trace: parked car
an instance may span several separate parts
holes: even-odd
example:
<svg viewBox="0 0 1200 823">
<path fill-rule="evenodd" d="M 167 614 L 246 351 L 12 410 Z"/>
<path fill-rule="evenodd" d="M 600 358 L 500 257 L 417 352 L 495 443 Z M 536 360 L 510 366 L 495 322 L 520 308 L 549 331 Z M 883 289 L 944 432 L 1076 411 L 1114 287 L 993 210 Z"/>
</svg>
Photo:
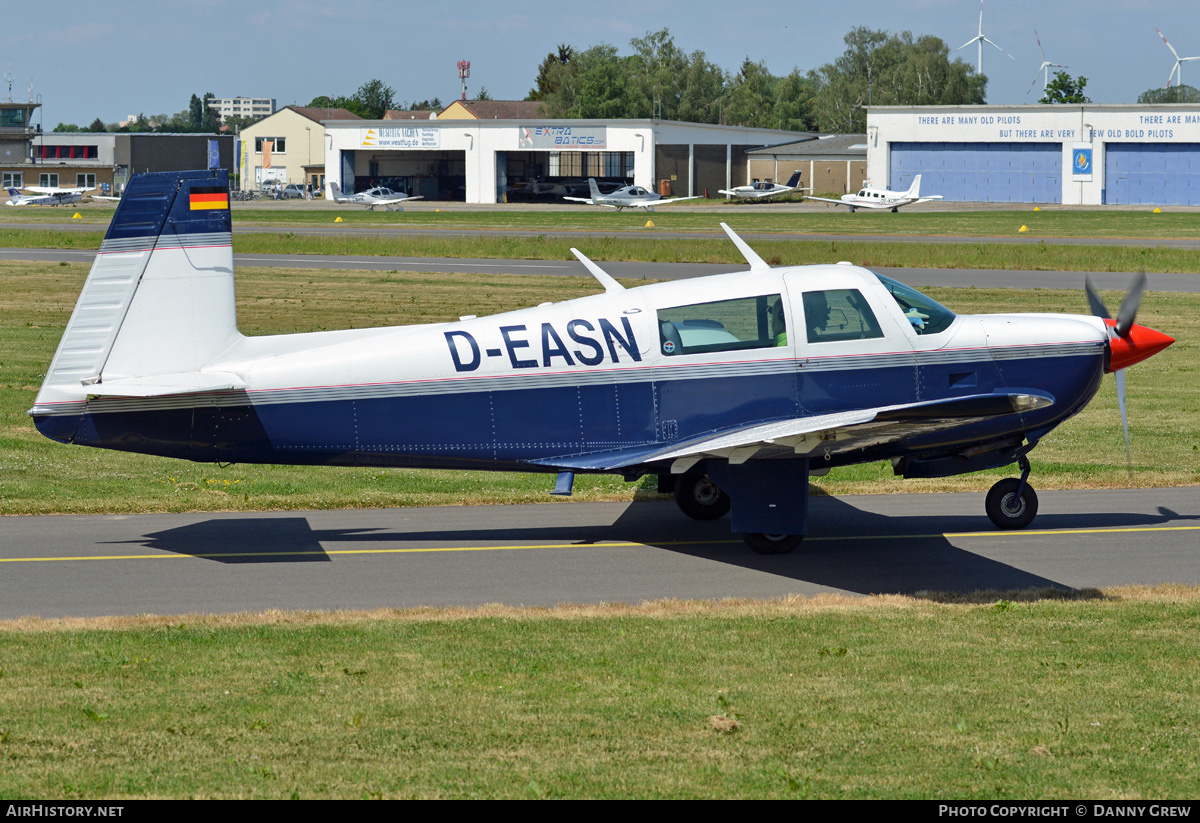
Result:
<svg viewBox="0 0 1200 823">
<path fill-rule="evenodd" d="M 282 191 L 282 195 L 283 199 L 305 199 L 305 186 L 293 183 L 285 185 Z"/>
</svg>

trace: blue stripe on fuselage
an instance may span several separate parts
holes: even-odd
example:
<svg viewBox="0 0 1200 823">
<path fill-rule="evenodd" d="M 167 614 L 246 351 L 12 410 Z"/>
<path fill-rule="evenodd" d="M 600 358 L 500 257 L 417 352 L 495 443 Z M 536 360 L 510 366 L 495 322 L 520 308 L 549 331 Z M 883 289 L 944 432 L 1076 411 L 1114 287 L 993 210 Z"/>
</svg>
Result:
<svg viewBox="0 0 1200 823">
<path fill-rule="evenodd" d="M 216 406 L 203 403 L 176 409 L 40 416 L 34 419 L 43 435 L 66 442 L 204 461 L 499 468 L 534 459 L 675 441 L 756 423 L 872 406 L 912 402 L 918 399 L 914 367 L 767 374 L 487 391 L 345 399 Z M 1103 374 L 1102 355 L 1003 361 L 998 374 L 991 360 L 954 365 L 953 377 L 976 370 L 976 385 L 941 388 L 941 396 L 952 397 L 1001 389 L 1026 388 L 1050 392 L 1057 399 L 1054 406 L 1016 418 L 1010 416 L 909 439 L 904 452 L 919 453 L 1031 431 L 1045 432 L 1076 412 L 1094 395 Z M 948 379 L 944 370 L 932 372 L 921 394 L 931 394 L 929 383 Z M 885 456 L 866 452 L 838 463 Z"/>
</svg>

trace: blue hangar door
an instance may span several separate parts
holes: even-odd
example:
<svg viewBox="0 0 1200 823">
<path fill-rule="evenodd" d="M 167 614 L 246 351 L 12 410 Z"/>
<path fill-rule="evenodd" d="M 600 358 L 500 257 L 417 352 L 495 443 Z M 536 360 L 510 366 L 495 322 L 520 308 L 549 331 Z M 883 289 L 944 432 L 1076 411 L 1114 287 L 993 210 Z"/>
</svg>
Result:
<svg viewBox="0 0 1200 823">
<path fill-rule="evenodd" d="M 1200 144 L 1107 143 L 1105 147 L 1105 178 L 1103 202 L 1111 204 L 1200 205 Z"/>
<path fill-rule="evenodd" d="M 962 143 L 912 142 L 890 144 L 890 189 L 902 191 L 908 188 L 916 174 L 922 174 L 920 195 L 942 195 L 946 201 L 983 202 L 1062 203 L 1062 143 Z"/>
</svg>

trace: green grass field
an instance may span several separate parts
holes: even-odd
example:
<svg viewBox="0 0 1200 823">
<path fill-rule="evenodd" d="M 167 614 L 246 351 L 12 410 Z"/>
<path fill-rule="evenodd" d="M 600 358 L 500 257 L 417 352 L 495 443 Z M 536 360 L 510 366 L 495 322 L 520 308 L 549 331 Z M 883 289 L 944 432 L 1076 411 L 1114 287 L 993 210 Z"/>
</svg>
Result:
<svg viewBox="0 0 1200 823">
<path fill-rule="evenodd" d="M 218 466 L 56 444 L 37 433 L 27 414 L 88 270 L 83 264 L 5 264 L 0 309 L 0 514 L 291 509 L 547 501 L 553 477 L 542 475 L 252 465 Z M 1200 482 L 1200 434 L 1195 426 L 1197 342 L 1200 338 L 1200 294 L 1148 293 L 1138 320 L 1176 336 L 1180 341 L 1160 355 L 1129 370 L 1128 387 L 1134 467 L 1128 475 L 1113 380 L 1109 378 L 1091 405 L 1045 440 L 1032 455 L 1037 488 L 1176 485 Z M 594 293 L 599 289 L 591 279 L 518 276 L 324 271 L 244 268 L 238 270 L 238 322 L 247 334 L 270 334 L 354 327 L 444 321 L 463 313 L 486 314 Z M 839 469 L 818 483 L 828 493 L 983 490 L 1009 470 L 936 480 L 906 481 L 893 478 L 890 465 L 877 463 Z M 959 312 L 1025 311 L 1087 312 L 1082 291 L 937 289 L 929 293 Z M 633 487 L 614 477 L 580 476 L 575 484 L 575 500 L 622 500 L 654 492 L 651 479 Z M 1105 294 L 1110 306 L 1118 306 L 1121 294 Z"/>
<path fill-rule="evenodd" d="M 1200 590 L 1164 587 L 1113 591 L 985 593 L 971 597 L 796 598 L 769 602 L 677 603 L 528 610 L 488 607 L 474 611 L 162 618 L 79 622 L 30 620 L 0 626 L 0 798 L 680 798 L 1183 799 L 1198 795 Z"/>
</svg>

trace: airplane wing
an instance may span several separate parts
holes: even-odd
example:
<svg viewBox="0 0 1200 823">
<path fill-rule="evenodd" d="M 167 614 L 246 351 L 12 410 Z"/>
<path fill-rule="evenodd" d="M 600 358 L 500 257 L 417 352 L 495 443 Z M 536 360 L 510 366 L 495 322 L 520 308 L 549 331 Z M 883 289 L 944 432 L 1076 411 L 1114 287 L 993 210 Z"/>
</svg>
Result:
<svg viewBox="0 0 1200 823">
<path fill-rule="evenodd" d="M 51 195 L 58 194 L 72 194 L 76 193 L 81 194 L 85 192 L 94 190 L 94 187 L 80 188 L 68 188 L 30 186 L 24 187 L 26 191 L 42 194 L 47 194 Z"/>
<path fill-rule="evenodd" d="M 660 444 L 535 460 L 529 462 L 565 470 L 591 470 L 612 471 L 638 465 L 671 461 L 673 473 L 682 473 L 704 458 L 725 459 L 737 465 L 751 459 L 777 458 L 845 452 L 939 431 L 976 420 L 1046 408 L 1054 403 L 1050 396 L 1024 393 L 994 393 L 818 415 L 753 426 L 705 436 L 670 446 Z"/>
<path fill-rule="evenodd" d="M 860 207 L 856 204 L 848 203 L 839 199 L 835 199 L 811 196 L 804 196 L 804 200 L 814 200 L 849 207 L 849 206 Z"/>
<path fill-rule="evenodd" d="M 659 206 L 682 201 L 696 199 L 701 199 L 702 196 L 688 196 L 686 197 L 679 197 L 662 199 L 645 204 L 643 205 L 655 206 Z"/>
<path fill-rule="evenodd" d="M 584 203 L 590 205 L 595 205 L 595 202 L 591 198 L 575 197 L 569 196 L 565 196 L 561 199 L 571 201 Z"/>
</svg>

